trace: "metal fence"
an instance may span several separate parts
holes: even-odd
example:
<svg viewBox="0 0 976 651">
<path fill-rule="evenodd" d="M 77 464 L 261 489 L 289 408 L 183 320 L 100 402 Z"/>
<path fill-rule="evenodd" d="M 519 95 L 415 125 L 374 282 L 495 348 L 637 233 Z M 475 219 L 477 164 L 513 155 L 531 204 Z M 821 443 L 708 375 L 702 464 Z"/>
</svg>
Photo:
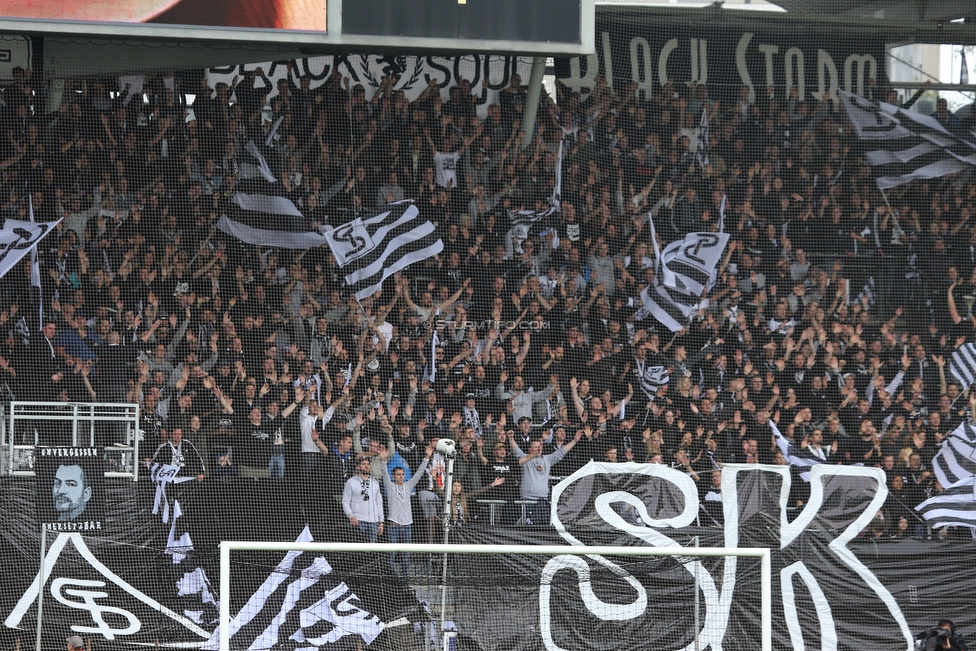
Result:
<svg viewBox="0 0 976 651">
<path fill-rule="evenodd" d="M 14 401 L 5 406 L 0 405 L 0 475 L 34 477 L 35 450 L 38 446 L 59 445 L 78 447 L 99 447 L 104 449 L 108 469 L 105 476 L 138 479 L 140 434 L 139 427 L 139 405 L 127 403 L 75 403 Z"/>
</svg>

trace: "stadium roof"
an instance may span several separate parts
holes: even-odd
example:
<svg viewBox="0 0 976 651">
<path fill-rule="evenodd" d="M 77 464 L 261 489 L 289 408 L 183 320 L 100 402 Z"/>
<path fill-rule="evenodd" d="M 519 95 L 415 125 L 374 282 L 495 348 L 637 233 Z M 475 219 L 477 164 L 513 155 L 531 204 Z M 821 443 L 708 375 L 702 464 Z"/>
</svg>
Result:
<svg viewBox="0 0 976 651">
<path fill-rule="evenodd" d="M 976 3 L 971 0 L 767 0 L 790 12 L 879 18 L 888 20 L 949 21 L 965 18 L 976 21 Z"/>
<path fill-rule="evenodd" d="M 752 5 L 714 3 L 707 6 L 639 3 L 631 2 L 601 2 L 596 7 L 597 18 L 626 21 L 635 26 L 659 26 L 670 23 L 684 24 L 719 23 L 749 29 L 761 24 L 763 30 L 793 33 L 811 26 L 823 27 L 827 25 L 839 34 L 882 33 L 888 43 L 932 43 L 966 45 L 976 45 L 976 0 L 768 0 L 787 11 L 742 11 Z"/>
</svg>

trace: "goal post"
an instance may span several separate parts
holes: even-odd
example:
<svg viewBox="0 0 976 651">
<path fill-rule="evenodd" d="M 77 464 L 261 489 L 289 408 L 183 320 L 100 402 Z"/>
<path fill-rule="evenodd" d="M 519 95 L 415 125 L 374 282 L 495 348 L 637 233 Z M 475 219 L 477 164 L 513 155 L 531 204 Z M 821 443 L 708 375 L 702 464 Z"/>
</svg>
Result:
<svg viewBox="0 0 976 651">
<path fill-rule="evenodd" d="M 492 545 L 488 544 L 417 544 L 403 545 L 303 542 L 221 541 L 220 546 L 219 626 L 218 633 L 219 651 L 228 651 L 241 645 L 231 646 L 232 594 L 232 552 L 305 552 L 333 557 L 343 554 L 375 554 L 378 559 L 384 559 L 393 552 L 410 554 L 414 558 L 424 558 L 438 566 L 429 576 L 434 585 L 441 579 L 441 566 L 445 569 L 442 590 L 446 589 L 448 558 L 454 556 L 502 556 L 515 555 L 551 557 L 546 564 L 547 571 L 557 558 L 554 574 L 560 570 L 578 570 L 580 592 L 592 596 L 596 586 L 591 586 L 586 564 L 612 566 L 606 559 L 628 558 L 636 561 L 658 557 L 672 557 L 687 570 L 689 563 L 698 567 L 695 561 L 707 558 L 751 558 L 759 560 L 759 593 L 760 601 L 758 629 L 762 651 L 771 651 L 772 643 L 771 624 L 771 550 L 766 548 L 670 547 L 635 546 Z M 540 618 L 538 633 L 542 636 L 547 649 L 554 650 L 562 648 L 553 642 L 552 631 L 548 630 L 548 620 L 544 616 Z M 539 590 L 540 614 L 544 602 L 548 597 L 548 588 L 544 579 Z M 444 633 L 444 604 L 442 599 L 440 617 L 431 617 L 432 621 L 439 619 L 438 636 Z M 624 619 L 632 616 L 624 613 L 630 606 L 619 605 L 621 612 L 606 619 Z M 627 571 L 613 570 L 619 579 Z M 537 582 L 541 577 L 525 575 Z M 695 649 L 697 645 L 693 644 L 685 648 Z M 699 588 L 696 576 L 695 591 Z M 697 610 L 698 597 L 696 593 L 695 600 Z"/>
</svg>

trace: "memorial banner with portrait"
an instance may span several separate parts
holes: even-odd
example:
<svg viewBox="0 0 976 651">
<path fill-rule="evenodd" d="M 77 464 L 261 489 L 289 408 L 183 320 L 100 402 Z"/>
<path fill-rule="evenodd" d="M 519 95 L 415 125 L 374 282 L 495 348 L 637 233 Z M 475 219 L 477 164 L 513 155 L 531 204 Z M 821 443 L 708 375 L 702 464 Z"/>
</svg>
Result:
<svg viewBox="0 0 976 651">
<path fill-rule="evenodd" d="M 37 497 L 37 515 L 39 524 L 51 531 L 98 533 L 103 531 L 104 513 L 104 461 L 98 448 L 54 447 L 38 447 L 36 453 L 35 461 Z"/>
</svg>

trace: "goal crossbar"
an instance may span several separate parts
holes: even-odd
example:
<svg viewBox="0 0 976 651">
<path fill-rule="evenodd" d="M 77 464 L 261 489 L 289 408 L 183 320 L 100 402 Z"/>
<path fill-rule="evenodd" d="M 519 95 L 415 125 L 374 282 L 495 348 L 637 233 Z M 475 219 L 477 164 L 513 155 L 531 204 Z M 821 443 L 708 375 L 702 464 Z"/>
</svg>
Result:
<svg viewBox="0 0 976 651">
<path fill-rule="evenodd" d="M 761 587 L 761 651 L 772 651 L 771 624 L 771 550 L 767 548 L 671 547 L 631 546 L 626 547 L 610 546 L 516 545 L 464 544 L 455 545 L 435 544 L 412 544 L 394 545 L 377 543 L 359 544 L 315 542 L 225 541 L 220 543 L 220 593 L 219 651 L 230 651 L 229 627 L 231 618 L 230 607 L 231 588 L 230 583 L 231 553 L 235 551 L 294 551 L 328 553 L 389 553 L 394 550 L 405 553 L 460 554 L 520 554 L 529 555 L 630 556 L 748 557 L 760 558 L 761 563 L 760 575 Z"/>
</svg>

